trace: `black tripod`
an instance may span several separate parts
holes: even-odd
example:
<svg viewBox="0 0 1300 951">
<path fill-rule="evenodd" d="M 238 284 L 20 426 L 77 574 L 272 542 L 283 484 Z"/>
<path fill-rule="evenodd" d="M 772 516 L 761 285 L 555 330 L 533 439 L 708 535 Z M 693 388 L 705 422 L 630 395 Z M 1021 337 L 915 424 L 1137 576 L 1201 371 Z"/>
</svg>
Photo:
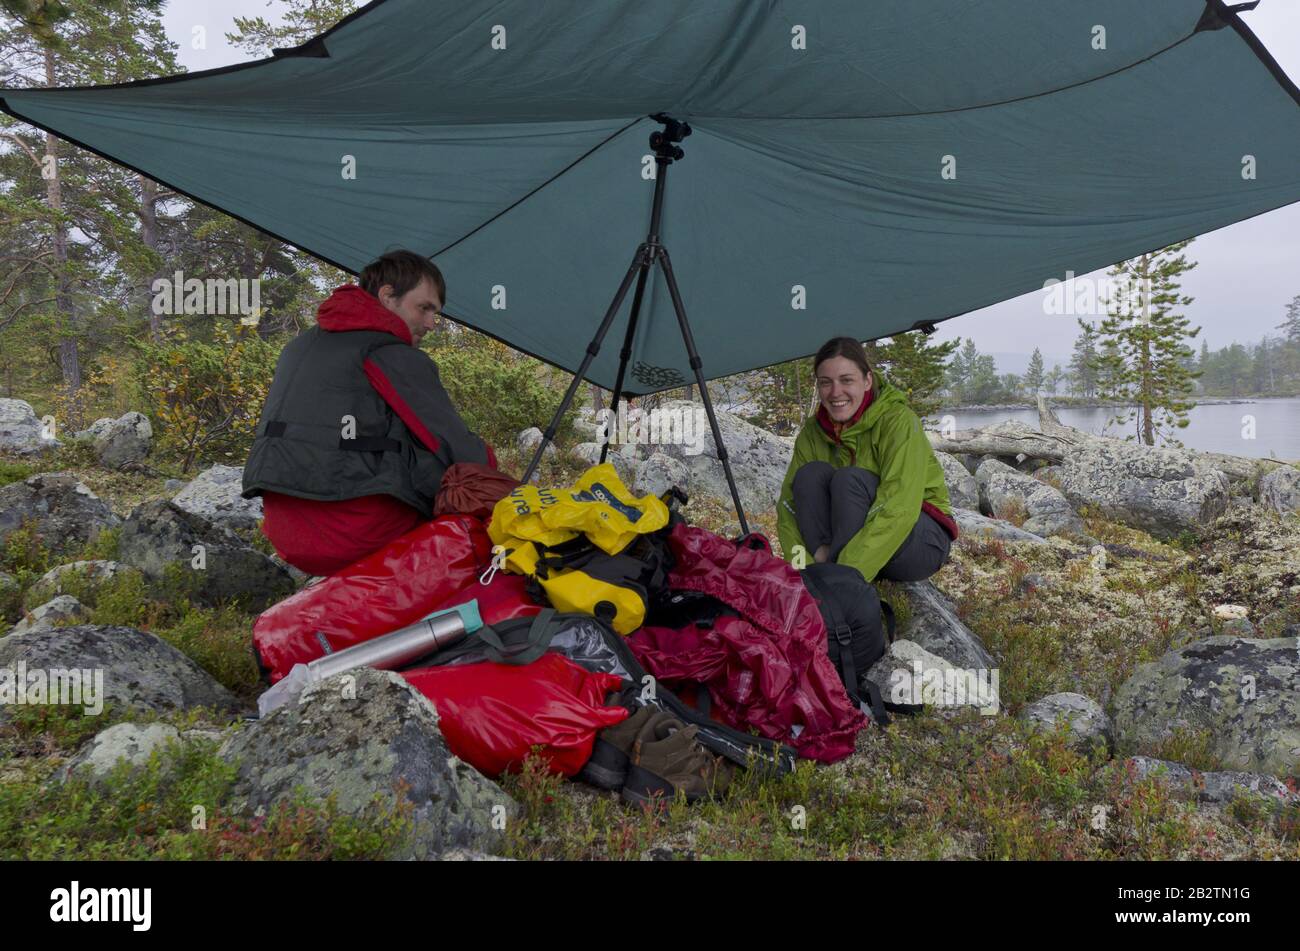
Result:
<svg viewBox="0 0 1300 951">
<path fill-rule="evenodd" d="M 690 125 L 661 113 L 650 118 L 665 125 L 663 130 L 651 133 L 649 142 L 655 156 L 656 174 L 651 220 L 647 239 L 637 249 L 631 264 L 595 335 L 587 347 L 585 357 L 577 370 L 523 477 L 525 484 L 531 480 L 546 447 L 556 435 L 559 423 L 572 401 L 617 314 L 635 276 L 636 285 L 610 406 L 611 415 L 601 453 L 601 462 L 605 462 L 610 442 L 610 434 L 620 398 L 626 395 L 622 391 L 626 368 L 631 355 L 638 317 L 650 268 L 657 262 L 664 275 L 689 359 L 708 417 L 716 447 L 739 519 L 742 538 L 750 533 L 702 370 L 702 365 L 687 318 L 667 250 L 660 241 L 659 234 L 667 169 L 671 163 L 684 157 L 684 152 L 677 144 L 691 133 Z"/>
</svg>

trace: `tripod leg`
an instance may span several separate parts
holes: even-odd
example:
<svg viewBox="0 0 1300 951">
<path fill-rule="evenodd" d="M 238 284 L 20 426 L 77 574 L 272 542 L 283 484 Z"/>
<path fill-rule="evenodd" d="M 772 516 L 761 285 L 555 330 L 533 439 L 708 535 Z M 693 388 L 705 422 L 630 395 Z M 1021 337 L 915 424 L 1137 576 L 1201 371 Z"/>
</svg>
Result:
<svg viewBox="0 0 1300 951">
<path fill-rule="evenodd" d="M 620 352 L 620 361 L 610 405 L 610 416 L 607 422 L 606 438 L 601 450 L 600 462 L 605 463 L 611 440 L 610 436 L 622 394 L 622 389 L 626 368 L 631 355 L 636 326 L 650 267 L 648 260 L 638 276 L 623 346 Z"/>
<path fill-rule="evenodd" d="M 568 409 L 581 382 L 584 378 L 606 335 L 638 271 L 647 269 L 649 252 L 647 244 L 642 244 L 637 250 L 626 274 L 595 335 L 587 347 L 585 355 L 570 384 L 560 405 L 547 428 L 521 481 L 528 484 L 537 469 L 546 446 L 554 439 L 560 421 Z"/>
<path fill-rule="evenodd" d="M 749 530 L 732 471 L 728 459 L 728 453 L 723 442 L 712 403 L 702 370 L 702 362 L 695 344 L 672 268 L 667 249 L 661 246 L 658 251 L 657 257 L 664 273 L 690 362 L 695 376 L 711 427 L 719 459 L 722 465 L 739 519 L 742 537 L 748 535 Z"/>
</svg>

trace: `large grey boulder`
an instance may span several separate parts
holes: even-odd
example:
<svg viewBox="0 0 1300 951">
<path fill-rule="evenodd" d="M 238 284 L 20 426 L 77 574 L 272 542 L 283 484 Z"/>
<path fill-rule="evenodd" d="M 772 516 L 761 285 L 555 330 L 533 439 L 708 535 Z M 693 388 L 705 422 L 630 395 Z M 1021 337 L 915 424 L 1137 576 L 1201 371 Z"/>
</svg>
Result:
<svg viewBox="0 0 1300 951">
<path fill-rule="evenodd" d="M 133 411 L 125 414 L 101 429 L 93 438 L 93 447 L 99 462 L 106 467 L 115 469 L 130 464 L 142 462 L 149 453 L 153 434 L 150 422 L 143 414 Z"/>
<path fill-rule="evenodd" d="M 85 429 L 75 432 L 72 437 L 75 442 L 81 442 L 92 444 L 112 426 L 115 421 L 114 417 L 104 417 L 96 420 Z"/>
<path fill-rule="evenodd" d="M 690 481 L 687 466 L 680 460 L 662 452 L 655 452 L 636 464 L 633 488 L 640 495 L 650 494 L 658 497 L 675 485 L 685 490 Z"/>
<path fill-rule="evenodd" d="M 250 610 L 260 611 L 297 590 L 295 582 L 283 566 L 244 542 L 230 530 L 184 510 L 164 499 L 155 499 L 138 505 L 123 524 L 119 542 L 119 556 L 121 560 L 140 569 L 152 580 L 162 579 L 168 564 L 179 564 L 193 585 L 192 595 L 202 603 L 211 605 L 239 597 Z"/>
<path fill-rule="evenodd" d="M 1114 770 L 1121 770 L 1138 782 L 1154 778 L 1163 783 L 1176 798 L 1218 805 L 1226 804 L 1239 797 L 1260 798 L 1275 802 L 1300 803 L 1300 796 L 1274 776 L 1240 771 L 1198 771 L 1178 763 L 1142 756 L 1136 756 L 1108 765 L 1105 775 Z"/>
<path fill-rule="evenodd" d="M 19 482 L 0 487 L 0 543 L 26 522 L 31 523 L 46 547 L 56 553 L 62 553 L 82 546 L 104 529 L 116 527 L 120 522 L 107 503 L 100 499 L 72 473 L 39 473 Z"/>
<path fill-rule="evenodd" d="M 885 654 L 864 675 L 879 688 L 882 698 L 887 702 L 903 704 L 928 704 L 939 707 L 974 706 L 989 714 L 999 712 L 999 674 L 990 668 L 964 669 L 908 640 L 898 639 L 890 644 Z"/>
<path fill-rule="evenodd" d="M 1103 516 L 1143 530 L 1161 539 L 1174 538 L 1184 531 L 1203 528 L 1226 511 L 1229 499 L 1229 477 L 1188 450 L 1145 446 L 1107 440 L 1095 440 L 1069 453 L 1060 468 L 1053 467 L 1053 474 L 1064 495 L 1074 507 L 1088 504 L 1099 510 Z"/>
<path fill-rule="evenodd" d="M 612 464 L 623 483 L 631 488 L 636 478 L 637 461 L 635 453 L 635 446 L 625 446 L 611 445 L 606 455 L 606 462 Z M 599 442 L 583 442 L 575 445 L 569 451 L 571 455 L 586 463 L 587 467 L 598 465 L 600 461 L 600 455 L 603 443 Z"/>
<path fill-rule="evenodd" d="M 1084 525 L 1061 491 L 994 459 L 990 459 L 981 463 L 974 478 L 977 484 L 981 506 L 1000 519 L 1006 519 L 1014 512 L 1023 512 L 1026 516 L 1022 529 L 1040 537 L 1059 534 L 1076 535 L 1084 532 Z"/>
<path fill-rule="evenodd" d="M 141 724 L 123 722 L 112 726 L 96 734 L 56 775 L 57 781 L 66 781 L 73 776 L 94 783 L 102 782 L 123 761 L 135 768 L 144 767 L 155 751 L 161 752 L 170 744 L 180 742 L 180 733 L 175 727 L 163 723 Z"/>
<path fill-rule="evenodd" d="M 84 620 L 87 615 L 86 609 L 76 598 L 69 595 L 60 595 L 28 611 L 24 616 L 11 630 L 10 634 L 22 634 L 34 631 L 53 629 L 66 621 Z"/>
<path fill-rule="evenodd" d="M 897 637 L 915 642 L 924 649 L 945 659 L 958 667 L 972 669 L 993 669 L 997 664 L 983 643 L 957 616 L 954 606 L 928 581 L 901 583 L 911 609 L 911 614 L 906 623 L 900 626 Z"/>
<path fill-rule="evenodd" d="M 598 445 L 602 440 L 601 435 L 603 431 L 601 422 L 597 419 L 595 410 L 590 405 L 584 405 L 577 410 L 573 420 L 574 433 L 587 442 L 595 441 Z"/>
<path fill-rule="evenodd" d="M 1253 639 L 1227 635 L 1204 638 L 1140 667 L 1118 690 L 1113 701 L 1117 740 L 1123 748 L 1152 747 L 1171 737 L 1178 730 L 1209 734 L 1211 751 L 1229 768 L 1286 776 L 1300 773 L 1300 638 L 1293 636 L 1268 639 Z"/>
<path fill-rule="evenodd" d="M 979 509 L 979 493 L 976 479 L 958 459 L 952 455 L 937 450 L 934 454 L 942 468 L 951 506 L 955 508 Z"/>
<path fill-rule="evenodd" d="M 1259 483 L 1259 503 L 1282 514 L 1300 513 L 1300 470 L 1293 466 L 1279 466 L 1261 477 Z"/>
<path fill-rule="evenodd" d="M 5 398 L 0 400 L 0 450 L 25 455 L 39 452 L 59 445 L 58 440 L 51 435 L 46 435 L 42 422 L 35 414 L 33 407 L 24 400 Z"/>
<path fill-rule="evenodd" d="M 689 485 L 682 486 L 689 494 L 730 500 L 731 495 L 702 403 L 683 400 L 670 400 L 656 408 L 658 416 L 643 423 L 658 422 L 649 430 L 658 440 L 642 448 L 642 452 L 663 453 L 685 464 Z M 793 450 L 793 439 L 775 435 L 733 414 L 717 411 L 717 419 L 742 504 L 748 510 L 762 511 L 774 508 Z"/>
<path fill-rule="evenodd" d="M 1035 730 L 1050 733 L 1055 731 L 1059 719 L 1067 724 L 1069 745 L 1078 752 L 1085 754 L 1097 751 L 1107 754 L 1114 748 L 1114 729 L 1111 721 L 1099 703 L 1084 695 L 1071 692 L 1064 692 L 1046 696 L 1028 705 L 1019 717 Z"/>
<path fill-rule="evenodd" d="M 94 606 L 99 589 L 106 583 L 134 570 L 121 562 L 110 560 L 81 560 L 54 567 L 41 576 L 28 590 L 25 596 L 25 604 L 31 610 L 57 596 L 71 594 Z"/>
<path fill-rule="evenodd" d="M 584 462 L 590 467 L 599 463 L 602 443 L 589 441 L 577 443 L 569 449 L 569 453 L 576 458 Z M 610 450 L 607 454 L 607 460 L 616 453 L 616 447 L 611 446 Z"/>
<path fill-rule="evenodd" d="M 517 448 L 531 460 L 532 455 L 536 453 L 536 447 L 542 442 L 544 435 L 541 429 L 537 427 L 531 427 L 520 432 L 516 438 Z M 543 453 L 544 458 L 552 459 L 559 453 L 553 441 L 549 442 Z"/>
<path fill-rule="evenodd" d="M 180 509 L 236 531 L 255 529 L 263 514 L 262 497 L 258 496 L 248 499 L 241 497 L 243 468 L 216 464 L 205 470 L 188 483 L 172 498 L 172 502 Z"/>
<path fill-rule="evenodd" d="M 59 669 L 102 672 L 102 704 L 145 711 L 163 712 L 196 707 L 211 708 L 223 714 L 236 714 L 242 707 L 235 697 L 190 658 L 153 634 L 122 626 L 79 625 L 10 635 L 0 639 L 0 666 L 16 670 L 18 662 L 24 662 L 27 671 Z M 0 705 L 0 721 L 6 717 L 7 705 Z"/>
<path fill-rule="evenodd" d="M 1003 520 L 989 518 L 976 511 L 953 507 L 953 516 L 958 525 L 960 534 L 975 539 L 1047 544 L 1045 539 Z"/>
<path fill-rule="evenodd" d="M 334 794 L 341 813 L 358 816 L 377 800 L 388 808 L 397 802 L 398 783 L 406 783 L 405 797 L 413 808 L 414 833 L 397 858 L 431 859 L 452 848 L 492 853 L 499 847 L 502 829 L 517 815 L 517 805 L 497 786 L 451 754 L 439 729 L 437 712 L 431 702 L 395 673 L 364 668 L 310 685 L 298 702 L 283 706 L 237 732 L 220 747 L 220 755 L 239 769 L 232 794 L 236 810 L 270 808 L 291 798 L 297 788 L 320 800 Z"/>
</svg>

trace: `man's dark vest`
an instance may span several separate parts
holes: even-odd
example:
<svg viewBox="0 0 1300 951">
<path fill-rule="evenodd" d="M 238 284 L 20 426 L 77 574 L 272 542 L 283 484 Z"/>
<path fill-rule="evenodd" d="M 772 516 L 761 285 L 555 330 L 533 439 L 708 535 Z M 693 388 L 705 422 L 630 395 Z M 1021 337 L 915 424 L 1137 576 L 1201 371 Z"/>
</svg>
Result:
<svg viewBox="0 0 1300 951">
<path fill-rule="evenodd" d="M 372 387 L 363 370 L 363 361 L 380 346 L 406 345 L 389 333 L 363 330 L 330 333 L 314 327 L 289 342 L 282 351 L 243 474 L 243 497 L 250 498 L 268 490 L 296 497 L 332 501 L 377 494 L 390 494 L 431 519 L 433 503 L 443 474 L 450 463 L 445 442 L 436 454 L 426 449 Z"/>
</svg>

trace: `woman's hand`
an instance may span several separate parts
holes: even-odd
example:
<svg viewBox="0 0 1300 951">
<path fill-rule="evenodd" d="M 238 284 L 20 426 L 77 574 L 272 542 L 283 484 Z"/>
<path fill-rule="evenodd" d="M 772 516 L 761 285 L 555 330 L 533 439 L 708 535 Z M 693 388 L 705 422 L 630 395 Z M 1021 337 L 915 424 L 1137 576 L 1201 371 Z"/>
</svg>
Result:
<svg viewBox="0 0 1300 951">
<path fill-rule="evenodd" d="M 830 553 L 829 545 L 824 544 L 817 549 L 814 555 L 814 561 L 818 563 L 823 563 L 828 561 Z"/>
</svg>

